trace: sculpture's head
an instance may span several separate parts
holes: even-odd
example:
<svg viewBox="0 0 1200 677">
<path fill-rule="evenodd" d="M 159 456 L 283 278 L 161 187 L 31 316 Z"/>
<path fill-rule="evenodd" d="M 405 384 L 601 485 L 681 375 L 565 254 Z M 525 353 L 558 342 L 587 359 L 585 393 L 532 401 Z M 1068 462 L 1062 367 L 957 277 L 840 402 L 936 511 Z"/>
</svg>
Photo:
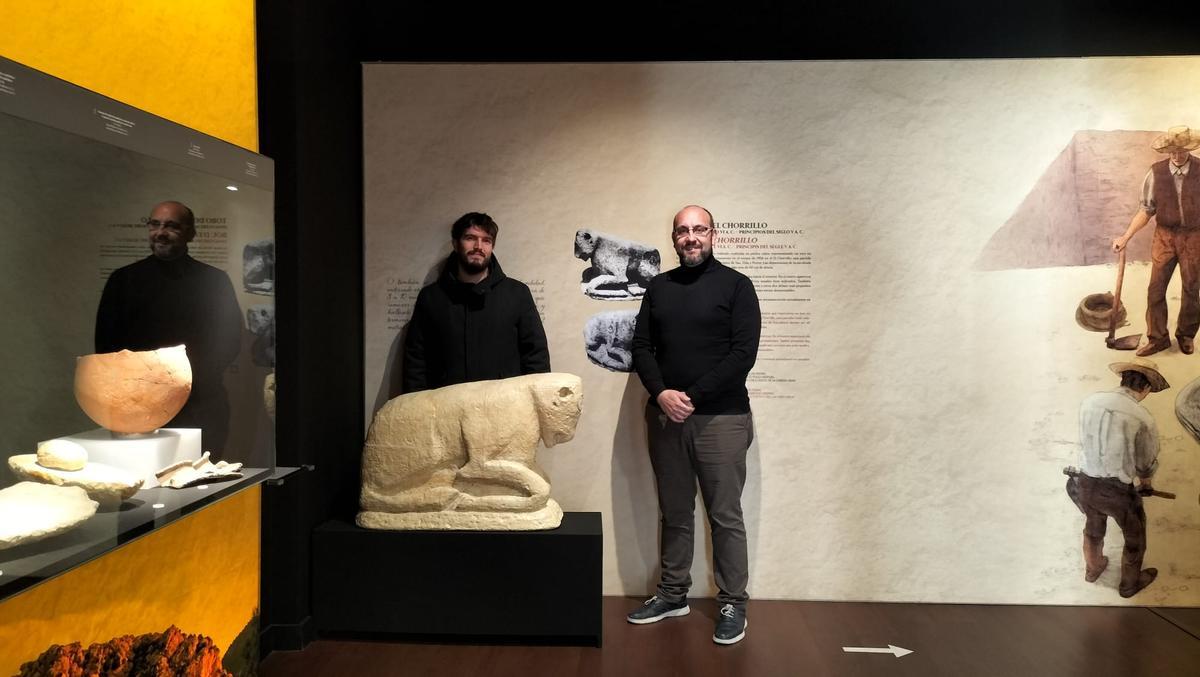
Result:
<svg viewBox="0 0 1200 677">
<path fill-rule="evenodd" d="M 537 374 L 533 384 L 533 392 L 538 412 L 542 443 L 547 447 L 569 441 L 573 438 L 581 412 L 582 396 L 582 382 L 579 376 L 563 373 Z"/>
<path fill-rule="evenodd" d="M 575 257 L 585 261 L 592 257 L 596 244 L 596 236 L 588 229 L 581 229 L 577 231 L 575 238 L 574 253 Z"/>
</svg>

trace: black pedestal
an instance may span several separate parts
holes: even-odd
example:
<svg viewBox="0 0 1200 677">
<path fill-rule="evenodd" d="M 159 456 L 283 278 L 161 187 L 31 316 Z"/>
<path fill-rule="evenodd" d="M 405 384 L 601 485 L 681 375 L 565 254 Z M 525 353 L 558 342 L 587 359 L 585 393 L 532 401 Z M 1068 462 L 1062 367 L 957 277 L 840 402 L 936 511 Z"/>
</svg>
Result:
<svg viewBox="0 0 1200 677">
<path fill-rule="evenodd" d="M 602 529 L 600 513 L 566 513 L 558 530 L 516 532 L 418 531 L 367 530 L 341 521 L 329 521 L 316 528 L 313 535 L 313 614 L 319 635 L 401 634 L 428 639 L 443 637 L 474 641 L 500 640 L 601 645 Z"/>
</svg>

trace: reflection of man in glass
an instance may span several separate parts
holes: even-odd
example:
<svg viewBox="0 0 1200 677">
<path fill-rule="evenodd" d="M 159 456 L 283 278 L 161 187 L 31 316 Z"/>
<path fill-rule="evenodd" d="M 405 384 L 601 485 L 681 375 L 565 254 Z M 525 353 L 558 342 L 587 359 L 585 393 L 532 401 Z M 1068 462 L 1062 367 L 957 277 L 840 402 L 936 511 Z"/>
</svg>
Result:
<svg viewBox="0 0 1200 677">
<path fill-rule="evenodd" d="M 99 353 L 128 350 L 150 350 L 184 343 L 193 371 L 193 389 L 186 405 L 167 427 L 201 427 L 203 447 L 216 459 L 222 456 L 229 428 L 229 400 L 222 381 L 224 370 L 235 360 L 241 344 L 242 316 L 227 273 L 188 256 L 188 244 L 196 235 L 193 212 L 180 202 L 166 201 L 153 207 L 148 221 L 151 256 L 114 271 L 106 283 L 97 314 L 94 349 Z"/>
</svg>

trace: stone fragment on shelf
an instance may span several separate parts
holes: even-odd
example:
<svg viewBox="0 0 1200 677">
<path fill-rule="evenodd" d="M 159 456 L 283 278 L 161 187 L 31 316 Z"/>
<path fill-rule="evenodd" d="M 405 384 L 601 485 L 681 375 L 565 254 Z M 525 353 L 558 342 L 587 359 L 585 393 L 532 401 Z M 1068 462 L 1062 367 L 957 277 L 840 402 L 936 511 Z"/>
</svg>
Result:
<svg viewBox="0 0 1200 677">
<path fill-rule="evenodd" d="M 82 356 L 77 359 L 74 387 L 76 398 L 83 411 L 100 426 L 115 433 L 128 434 L 149 433 L 165 425 L 175 417 L 187 401 L 192 388 L 192 371 L 184 345 L 148 351 L 123 351 Z"/>
<path fill-rule="evenodd" d="M 89 463 L 79 470 L 70 471 L 44 467 L 38 464 L 36 453 L 11 456 L 9 462 L 10 469 L 21 479 L 62 486 L 81 487 L 93 499 L 104 505 L 113 505 L 131 497 L 143 486 L 144 480 L 123 469 L 99 463 Z"/>
<path fill-rule="evenodd" d="M 69 530 L 90 518 L 97 511 L 98 503 L 90 498 L 85 490 L 78 487 L 63 487 L 37 482 L 25 481 L 4 489 L 0 490 L 0 549 L 46 538 Z"/>
<path fill-rule="evenodd" d="M 242 477 L 241 469 L 244 464 L 221 461 L 215 464 L 210 461 L 210 453 L 206 451 L 201 458 L 193 461 L 181 461 L 159 471 L 155 475 L 161 486 L 171 488 L 182 488 L 210 481 Z"/>
<path fill-rule="evenodd" d="M 78 443 L 63 439 L 52 439 L 40 444 L 36 452 L 38 464 L 46 468 L 73 471 L 82 469 L 88 462 L 88 454 L 86 449 Z"/>
</svg>

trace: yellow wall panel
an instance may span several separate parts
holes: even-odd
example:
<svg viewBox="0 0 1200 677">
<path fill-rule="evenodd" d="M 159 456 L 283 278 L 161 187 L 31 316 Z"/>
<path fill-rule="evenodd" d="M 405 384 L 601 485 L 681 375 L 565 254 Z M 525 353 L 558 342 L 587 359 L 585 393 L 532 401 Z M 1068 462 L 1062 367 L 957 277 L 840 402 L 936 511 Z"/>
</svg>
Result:
<svg viewBox="0 0 1200 677">
<path fill-rule="evenodd" d="M 258 151 L 254 0 L 33 0 L 5 5 L 0 41 L 0 54 L 28 66 L 240 146 Z M 159 632 L 174 624 L 186 632 L 210 635 L 224 653 L 257 609 L 259 595 L 260 533 L 260 490 L 257 486 L 211 506 L 0 604 L 0 674 L 10 674 L 54 643 L 101 642 L 120 635 Z"/>
<path fill-rule="evenodd" d="M 104 642 L 118 636 L 161 632 L 173 624 L 186 633 L 210 635 L 224 656 L 234 639 L 256 612 L 259 598 L 260 526 L 261 491 L 257 485 L 214 504 L 60 576 L 28 590 L 0 604 L 0 675 L 16 674 L 21 664 L 34 659 L 53 644 Z"/>
<path fill-rule="evenodd" d="M 251 150 L 258 151 L 254 1 L 246 0 L 32 0 L 5 4 L 0 35 L 0 54 L 23 64 Z"/>
</svg>

